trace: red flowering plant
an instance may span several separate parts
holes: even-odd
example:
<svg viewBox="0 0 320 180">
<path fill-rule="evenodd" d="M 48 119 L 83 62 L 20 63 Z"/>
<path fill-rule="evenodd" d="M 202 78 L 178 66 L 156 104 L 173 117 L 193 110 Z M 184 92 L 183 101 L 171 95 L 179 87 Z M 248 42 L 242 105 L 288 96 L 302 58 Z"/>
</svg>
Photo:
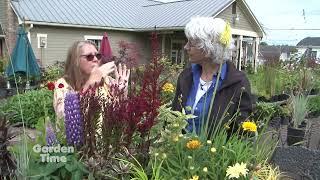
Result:
<svg viewBox="0 0 320 180">
<path fill-rule="evenodd" d="M 83 119 L 83 135 L 84 139 L 82 149 L 85 156 L 85 161 L 90 170 L 94 171 L 101 176 L 107 171 L 108 176 L 114 176 L 119 177 L 119 174 L 128 174 L 130 169 L 123 162 L 116 159 L 125 159 L 131 161 L 133 157 L 139 161 L 143 165 L 147 164 L 150 141 L 150 131 L 153 126 L 157 124 L 158 110 L 161 104 L 160 95 L 163 83 L 158 80 L 163 69 L 163 65 L 159 64 L 158 43 L 156 33 L 152 33 L 151 41 L 152 49 L 152 59 L 150 63 L 144 66 L 144 71 L 140 72 L 141 68 L 134 69 L 132 62 L 135 57 L 131 54 L 126 54 L 128 48 L 127 44 L 122 43 L 122 49 L 119 58 L 113 57 L 116 62 L 126 63 L 131 70 L 132 77 L 129 82 L 129 92 L 126 93 L 125 90 L 114 84 L 109 87 L 108 92 L 106 96 L 101 95 L 98 87 L 98 93 L 93 93 L 95 89 L 90 90 L 81 94 L 80 98 L 81 110 L 81 116 Z"/>
<path fill-rule="evenodd" d="M 55 83 L 53 82 L 48 82 L 47 85 L 48 90 L 53 91 L 55 88 Z"/>
</svg>

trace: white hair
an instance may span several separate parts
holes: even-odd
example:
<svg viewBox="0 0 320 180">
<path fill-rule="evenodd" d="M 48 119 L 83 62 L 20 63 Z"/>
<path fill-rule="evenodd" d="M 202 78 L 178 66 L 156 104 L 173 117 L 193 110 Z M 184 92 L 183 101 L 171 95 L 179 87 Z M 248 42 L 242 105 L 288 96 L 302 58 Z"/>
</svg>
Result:
<svg viewBox="0 0 320 180">
<path fill-rule="evenodd" d="M 192 17 L 185 27 L 185 34 L 188 39 L 197 42 L 196 47 L 204 50 L 205 53 L 212 59 L 214 63 L 220 64 L 231 58 L 232 49 L 233 47 L 233 43 L 230 43 L 229 47 L 225 47 L 220 41 L 220 35 L 225 29 L 226 23 L 223 19 L 210 17 L 205 17 L 195 16 L 197 17 Z"/>
</svg>

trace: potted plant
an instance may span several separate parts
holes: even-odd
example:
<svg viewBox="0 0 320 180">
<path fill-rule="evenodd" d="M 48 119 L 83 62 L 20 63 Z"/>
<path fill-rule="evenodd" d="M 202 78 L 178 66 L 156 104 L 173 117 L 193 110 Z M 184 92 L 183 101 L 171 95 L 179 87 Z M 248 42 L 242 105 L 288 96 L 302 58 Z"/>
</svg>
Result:
<svg viewBox="0 0 320 180">
<path fill-rule="evenodd" d="M 287 138 L 288 145 L 292 145 L 297 143 L 302 142 L 305 134 L 305 130 L 303 127 L 305 123 L 305 118 L 308 112 L 308 98 L 306 95 L 302 94 L 297 94 L 299 95 L 292 96 L 291 106 L 292 110 L 292 117 L 291 126 L 288 127 L 288 140 Z"/>
</svg>

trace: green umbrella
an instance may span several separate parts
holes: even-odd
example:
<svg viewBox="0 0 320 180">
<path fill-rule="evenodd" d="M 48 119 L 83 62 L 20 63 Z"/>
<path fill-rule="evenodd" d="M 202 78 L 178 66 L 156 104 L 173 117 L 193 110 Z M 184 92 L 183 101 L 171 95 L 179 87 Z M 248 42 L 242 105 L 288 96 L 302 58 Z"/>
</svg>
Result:
<svg viewBox="0 0 320 180">
<path fill-rule="evenodd" d="M 30 76 L 40 76 L 40 70 L 39 66 L 36 61 L 36 58 L 33 51 L 30 43 L 28 39 L 27 34 L 22 26 L 18 27 L 17 39 L 15 47 L 11 55 L 11 63 L 9 62 L 8 66 L 6 69 L 6 73 L 7 77 L 11 76 L 15 73 L 18 72 L 22 72 L 26 74 L 27 78 Z"/>
</svg>

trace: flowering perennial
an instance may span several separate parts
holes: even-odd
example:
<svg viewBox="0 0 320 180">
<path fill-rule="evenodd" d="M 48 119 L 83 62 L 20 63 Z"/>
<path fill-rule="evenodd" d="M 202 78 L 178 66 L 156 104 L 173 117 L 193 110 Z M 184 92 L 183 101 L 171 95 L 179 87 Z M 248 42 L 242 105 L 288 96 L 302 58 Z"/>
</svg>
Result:
<svg viewBox="0 0 320 180">
<path fill-rule="evenodd" d="M 241 164 L 237 163 L 233 166 L 228 166 L 228 168 L 226 172 L 227 172 L 226 177 L 227 175 L 229 179 L 234 178 L 239 178 L 240 176 L 244 176 L 244 178 L 247 174 L 249 170 L 246 167 L 246 163 L 244 163 L 242 162 Z"/>
<path fill-rule="evenodd" d="M 201 142 L 197 140 L 191 140 L 186 144 L 188 145 L 186 145 L 188 149 L 192 149 L 193 150 L 199 148 L 201 146 Z"/>
<path fill-rule="evenodd" d="M 248 131 L 255 132 L 257 131 L 257 126 L 254 122 L 246 121 L 247 122 L 243 122 L 242 127 L 244 131 Z"/>
<path fill-rule="evenodd" d="M 67 142 L 70 146 L 71 145 L 79 146 L 83 144 L 83 121 L 81 115 L 80 103 L 79 96 L 77 93 L 71 93 L 73 92 L 66 94 L 65 103 L 65 126 Z"/>
<path fill-rule="evenodd" d="M 162 86 L 162 90 L 165 92 L 168 92 L 173 93 L 174 92 L 174 88 L 173 84 L 166 82 L 168 83 L 166 83 Z"/>
<path fill-rule="evenodd" d="M 199 180 L 199 176 L 195 175 L 193 176 L 191 176 L 193 177 L 189 179 L 191 180 Z"/>
<path fill-rule="evenodd" d="M 48 82 L 47 84 L 47 88 L 52 91 L 55 89 L 55 85 L 54 82 Z"/>
<path fill-rule="evenodd" d="M 46 141 L 48 146 L 52 146 L 59 143 L 58 142 L 56 135 L 50 122 L 48 124 L 47 122 L 46 129 Z"/>
</svg>

